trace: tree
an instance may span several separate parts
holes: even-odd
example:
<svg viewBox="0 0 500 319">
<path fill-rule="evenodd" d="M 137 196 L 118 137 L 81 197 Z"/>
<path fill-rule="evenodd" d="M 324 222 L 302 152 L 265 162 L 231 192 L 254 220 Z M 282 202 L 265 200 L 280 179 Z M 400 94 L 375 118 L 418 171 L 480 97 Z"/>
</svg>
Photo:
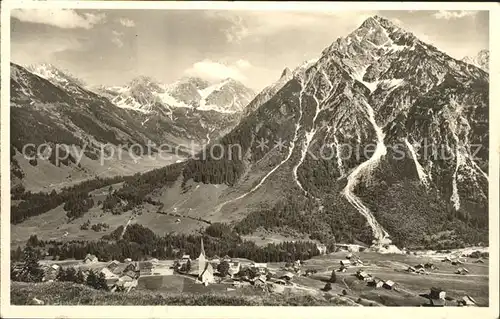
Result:
<svg viewBox="0 0 500 319">
<path fill-rule="evenodd" d="M 28 240 L 27 243 L 28 246 L 35 247 L 39 246 L 39 241 L 36 235 L 31 235 Z"/>
<path fill-rule="evenodd" d="M 230 266 L 228 262 L 226 261 L 222 261 L 217 267 L 217 271 L 219 272 L 222 277 L 226 277 L 228 274 Z"/>
<path fill-rule="evenodd" d="M 92 270 L 90 270 L 87 277 L 86 281 L 86 285 L 87 285 L 93 288 L 98 289 L 98 278 L 94 271 Z"/>
<path fill-rule="evenodd" d="M 335 283 L 337 279 L 335 270 L 332 270 L 332 275 L 331 273 L 330 281 L 331 283 Z"/>
<path fill-rule="evenodd" d="M 11 253 L 11 260 L 14 261 L 21 261 L 23 257 L 23 253 L 19 245 L 14 252 L 13 250 Z"/>
<path fill-rule="evenodd" d="M 41 282 L 44 276 L 44 272 L 39 263 L 40 253 L 39 251 L 30 246 L 26 246 L 23 252 L 23 259 L 24 263 L 17 279 L 17 280 L 21 281 L 30 282 Z"/>
<path fill-rule="evenodd" d="M 96 289 L 104 290 L 108 290 L 108 287 L 105 275 L 103 273 L 99 273 L 98 277 L 97 278 L 97 282 Z"/>
<path fill-rule="evenodd" d="M 78 269 L 78 272 L 76 274 L 75 281 L 77 284 L 81 284 L 85 283 L 85 276 L 83 275 L 83 271 L 80 269 Z"/>
<path fill-rule="evenodd" d="M 70 267 L 66 269 L 66 281 L 72 282 L 76 282 L 76 272 L 75 268 L 71 267 Z"/>
<path fill-rule="evenodd" d="M 332 286 L 330 282 L 328 282 L 324 285 L 326 286 L 322 289 L 325 291 L 330 291 L 332 288 Z"/>
<path fill-rule="evenodd" d="M 186 273 L 189 273 L 191 270 L 191 262 L 192 261 L 188 260 L 185 265 L 186 265 Z"/>
</svg>

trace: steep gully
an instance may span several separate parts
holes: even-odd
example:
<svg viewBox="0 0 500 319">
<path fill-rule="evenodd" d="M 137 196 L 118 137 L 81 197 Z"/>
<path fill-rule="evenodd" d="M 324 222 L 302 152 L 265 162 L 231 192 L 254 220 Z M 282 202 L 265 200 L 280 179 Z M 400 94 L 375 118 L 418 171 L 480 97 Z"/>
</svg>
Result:
<svg viewBox="0 0 500 319">
<path fill-rule="evenodd" d="M 370 173 L 378 164 L 380 160 L 387 152 L 384 142 L 384 134 L 381 127 L 378 126 L 375 120 L 373 108 L 366 102 L 364 102 L 368 118 L 376 133 L 377 143 L 375 151 L 369 159 L 357 166 L 347 178 L 347 184 L 343 191 L 344 195 L 351 205 L 352 205 L 366 218 L 368 223 L 372 229 L 374 237 L 374 246 L 389 245 L 391 242 L 388 234 L 375 218 L 372 213 L 354 193 L 354 189 L 360 180 L 361 177 Z"/>
<path fill-rule="evenodd" d="M 302 98 L 307 85 L 312 77 L 312 75 L 308 80 L 304 81 L 304 77 L 300 77 L 301 90 L 299 94 L 299 117 L 295 127 L 294 136 L 293 140 L 291 141 L 288 149 L 288 153 L 284 160 L 283 160 L 266 174 L 260 181 L 259 183 L 247 192 L 237 197 L 219 204 L 212 213 L 212 215 L 218 213 L 226 205 L 234 202 L 244 198 L 259 189 L 271 175 L 290 159 L 298 139 L 299 133 L 300 127 L 301 129 L 300 123 L 302 119 L 303 115 L 302 102 Z"/>
<path fill-rule="evenodd" d="M 315 114 L 312 121 L 312 126 L 310 131 L 305 134 L 305 140 L 302 146 L 301 153 L 301 157 L 298 163 L 294 166 L 293 171 L 293 175 L 296 182 L 299 188 L 307 195 L 308 193 L 304 188 L 301 182 L 299 181 L 297 172 L 299 167 L 303 162 L 305 158 L 310 144 L 317 131 L 315 124 L 316 120 L 322 109 L 321 106 L 330 96 L 333 89 L 333 86 L 327 75 L 324 70 L 321 70 L 321 75 L 325 78 L 329 85 L 329 90 L 321 102 L 317 99 L 316 95 L 318 90 L 314 82 L 312 83 L 314 89 L 313 98 L 316 104 Z"/>
<path fill-rule="evenodd" d="M 372 229 L 374 237 L 374 246 L 382 250 L 382 246 L 388 247 L 391 241 L 388 234 L 385 230 L 378 222 L 372 213 L 354 193 L 354 189 L 361 177 L 371 172 L 378 164 L 380 160 L 387 152 L 384 142 L 384 134 L 381 127 L 376 123 L 373 108 L 366 102 L 364 102 L 368 118 L 376 133 L 377 141 L 377 145 L 374 153 L 369 159 L 358 166 L 352 172 L 347 178 L 347 184 L 343 191 L 343 194 L 350 204 L 354 206 L 366 219 Z M 224 202 L 218 205 L 212 213 L 212 215 L 219 212 L 226 205 L 237 201 L 244 198 L 259 189 L 272 174 L 290 159 L 298 140 L 303 114 L 302 103 L 303 96 L 308 84 L 317 72 L 317 70 L 310 78 L 305 81 L 301 77 L 301 90 L 299 96 L 299 118 L 296 124 L 293 141 L 290 143 L 287 156 L 261 179 L 259 183 L 247 192 L 237 197 Z M 316 109 L 312 124 L 312 128 L 306 133 L 305 140 L 301 147 L 301 156 L 298 163 L 293 167 L 293 176 L 295 181 L 301 190 L 306 194 L 308 194 L 301 183 L 298 178 L 297 171 L 304 160 L 311 141 L 317 131 L 314 124 L 321 110 L 321 104 L 330 96 L 333 86 L 325 72 L 322 69 L 322 73 L 329 85 L 329 92 L 320 103 L 316 96 L 317 92 L 317 87 L 313 84 L 314 91 L 313 96 L 316 103 Z M 340 173 L 344 175 L 342 164 L 339 156 L 337 156 L 337 161 Z M 395 246 L 391 245 L 393 247 L 383 248 L 387 251 L 400 252 Z M 335 145 L 338 151 L 339 144 L 335 135 L 334 137 Z"/>
</svg>

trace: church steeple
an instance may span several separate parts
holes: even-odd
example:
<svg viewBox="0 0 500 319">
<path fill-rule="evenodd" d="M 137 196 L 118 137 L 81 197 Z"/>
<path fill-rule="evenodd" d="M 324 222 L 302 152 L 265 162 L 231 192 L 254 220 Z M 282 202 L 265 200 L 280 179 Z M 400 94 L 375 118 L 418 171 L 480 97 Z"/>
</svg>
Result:
<svg viewBox="0 0 500 319">
<path fill-rule="evenodd" d="M 204 246 L 203 239 L 202 237 L 201 239 L 201 248 L 200 257 L 201 255 L 205 256 Z"/>
<path fill-rule="evenodd" d="M 200 254 L 198 258 L 199 268 L 198 275 L 200 279 L 203 273 L 207 265 L 205 253 L 204 249 L 203 238 L 201 238 L 201 249 Z"/>
</svg>

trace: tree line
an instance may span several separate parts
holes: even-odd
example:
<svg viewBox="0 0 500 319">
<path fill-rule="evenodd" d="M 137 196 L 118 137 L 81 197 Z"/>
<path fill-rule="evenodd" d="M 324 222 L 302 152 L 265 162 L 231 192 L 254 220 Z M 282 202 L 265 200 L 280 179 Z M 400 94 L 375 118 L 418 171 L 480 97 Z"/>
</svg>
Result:
<svg viewBox="0 0 500 319">
<path fill-rule="evenodd" d="M 89 252 L 104 261 L 118 260 L 123 261 L 127 258 L 135 260 L 145 260 L 149 258 L 168 259 L 175 259 L 187 254 L 195 259 L 200 253 L 200 243 L 203 238 L 206 256 L 223 256 L 227 255 L 231 257 L 246 258 L 258 262 L 282 262 L 307 259 L 320 254 L 315 243 L 306 241 L 286 242 L 261 247 L 252 242 L 244 240 L 229 227 L 222 224 L 214 223 L 208 227 L 204 233 L 195 235 L 169 233 L 162 236 L 155 235 L 150 229 L 137 224 L 129 225 L 123 235 L 123 226 L 118 227 L 110 234 L 97 241 L 73 241 L 65 242 L 36 240 L 36 245 L 58 260 L 71 259 L 84 259 Z M 18 254 L 14 250 L 11 255 L 14 260 Z"/>
</svg>

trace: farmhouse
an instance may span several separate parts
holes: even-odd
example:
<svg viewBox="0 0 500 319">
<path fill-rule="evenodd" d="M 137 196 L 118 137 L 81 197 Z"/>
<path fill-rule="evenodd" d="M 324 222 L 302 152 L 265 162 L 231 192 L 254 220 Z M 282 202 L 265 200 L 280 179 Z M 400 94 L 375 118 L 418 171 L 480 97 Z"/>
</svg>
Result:
<svg viewBox="0 0 500 319">
<path fill-rule="evenodd" d="M 84 260 L 84 263 L 88 264 L 92 263 L 96 263 L 98 262 L 98 258 L 94 255 L 90 254 L 87 254 Z"/>
<path fill-rule="evenodd" d="M 107 281 L 109 279 L 115 279 L 119 277 L 116 275 L 110 270 L 106 267 L 103 267 L 105 268 L 101 269 L 100 273 L 104 274 L 104 275 Z"/>
<path fill-rule="evenodd" d="M 350 252 L 361 252 L 367 249 L 367 247 L 359 245 L 353 244 L 336 244 L 336 247 L 341 250 L 346 250 Z"/>
<path fill-rule="evenodd" d="M 430 300 L 429 306 L 436 307 L 444 307 L 446 302 L 444 301 L 446 300 L 438 299 L 430 299 L 429 302 Z"/>
<path fill-rule="evenodd" d="M 241 263 L 237 261 L 233 261 L 229 263 L 229 267 L 228 272 L 231 277 L 232 277 L 238 273 L 240 272 L 241 267 Z"/>
<path fill-rule="evenodd" d="M 393 289 L 393 288 L 395 284 L 392 280 L 388 280 L 383 283 L 383 287 L 387 289 Z"/>
<path fill-rule="evenodd" d="M 415 272 L 416 270 L 414 267 L 410 266 L 407 268 L 407 272 Z"/>
<path fill-rule="evenodd" d="M 107 266 L 107 268 L 113 272 L 114 272 L 115 268 L 119 266 L 120 264 L 120 262 L 116 260 L 114 260 L 110 262 Z"/>
<path fill-rule="evenodd" d="M 372 279 L 368 281 L 368 285 L 373 287 L 378 288 L 382 287 L 384 284 L 384 282 L 379 278 L 372 278 Z"/>
<path fill-rule="evenodd" d="M 357 258 L 353 260 L 353 265 L 363 265 L 363 263 L 361 259 Z"/>
<path fill-rule="evenodd" d="M 322 255 L 327 253 L 327 249 L 326 245 L 322 244 L 317 244 L 317 248 L 321 256 Z"/>
<path fill-rule="evenodd" d="M 477 303 L 471 296 L 467 295 L 468 296 L 464 296 L 460 301 L 459 299 L 459 304 L 463 306 L 473 306 L 471 307 L 477 306 Z"/>
<path fill-rule="evenodd" d="M 253 285 L 257 287 L 265 288 L 266 284 L 266 276 L 262 275 L 253 279 Z"/>
<path fill-rule="evenodd" d="M 251 267 L 255 269 L 261 274 L 265 274 L 267 270 L 267 263 L 258 263 L 252 262 L 251 265 Z"/>
<path fill-rule="evenodd" d="M 460 267 L 462 268 L 458 268 L 455 273 L 458 274 L 465 275 L 469 273 L 469 272 L 466 268 Z"/>
<path fill-rule="evenodd" d="M 371 275 L 370 275 L 364 271 L 358 271 L 356 274 L 356 276 L 358 279 L 366 281 L 370 279 L 371 277 Z"/>
<path fill-rule="evenodd" d="M 278 278 L 287 280 L 289 281 L 293 279 L 294 275 L 294 274 L 290 272 L 287 272 L 285 273 L 279 276 L 281 277 Z"/>
<path fill-rule="evenodd" d="M 191 261 L 190 255 L 183 255 L 181 258 L 181 262 L 184 262 Z"/>
<path fill-rule="evenodd" d="M 440 299 L 444 300 L 446 296 L 446 292 L 440 288 L 438 287 L 432 287 L 430 291 L 429 298 L 432 299 Z"/>
<path fill-rule="evenodd" d="M 351 264 L 352 263 L 348 260 L 341 260 L 340 262 L 341 266 L 345 267 L 346 268 L 350 266 Z"/>
</svg>

